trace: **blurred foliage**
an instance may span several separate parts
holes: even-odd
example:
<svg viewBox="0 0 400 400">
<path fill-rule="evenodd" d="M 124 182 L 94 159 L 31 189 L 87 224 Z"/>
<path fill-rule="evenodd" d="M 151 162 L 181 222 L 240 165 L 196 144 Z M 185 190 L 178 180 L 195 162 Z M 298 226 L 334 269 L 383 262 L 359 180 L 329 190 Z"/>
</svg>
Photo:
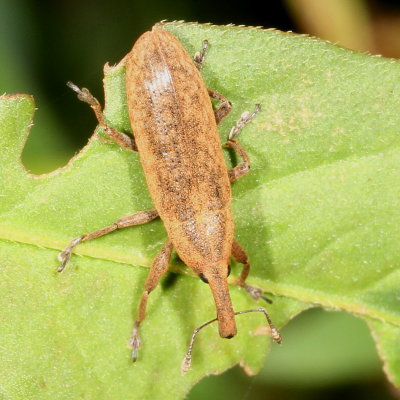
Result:
<svg viewBox="0 0 400 400">
<path fill-rule="evenodd" d="M 325 0 L 322 2 L 319 0 L 286 0 L 287 5 L 299 27 L 305 32 L 341 45 L 353 49 L 361 51 L 367 51 L 372 48 L 373 42 L 371 27 L 368 20 L 368 13 L 364 0 Z"/>
<path fill-rule="evenodd" d="M 0 0 L 0 51 L 2 62 L 0 70 L 0 93 L 28 93 L 34 95 L 38 111 L 35 116 L 35 125 L 22 158 L 27 168 L 37 173 L 49 171 L 66 163 L 73 154 L 85 144 L 96 123 L 92 115 L 65 86 L 67 79 L 87 87 L 102 100 L 102 68 L 105 62 L 116 63 L 127 53 L 138 36 L 156 22 L 163 19 L 208 22 L 219 24 L 231 23 L 262 26 L 307 33 L 359 50 L 400 58 L 400 9 L 397 1 L 332 1 L 292 0 L 268 2 L 253 2 L 245 7 L 235 7 L 225 2 L 175 0 L 171 2 L 152 0 L 141 2 L 129 0 L 115 0 L 111 2 L 60 0 L 62 1 Z M 205 379 L 196 386 L 188 399 L 204 398 L 214 399 L 228 396 L 232 399 L 326 399 L 346 396 L 359 399 L 394 398 L 395 394 L 383 378 L 368 331 L 362 322 L 346 315 L 328 314 L 314 310 L 295 319 L 284 331 L 286 345 L 280 354 L 273 353 L 266 367 L 268 373 L 249 379 L 236 369 L 229 371 L 222 376 Z M 317 372 L 328 374 L 330 381 L 318 380 L 306 361 L 321 353 L 315 346 L 324 338 L 329 338 L 332 332 L 331 349 L 324 362 L 325 367 Z M 343 337 L 338 343 L 335 339 L 338 333 L 357 334 L 358 339 L 346 348 L 349 361 L 341 360 L 336 357 L 347 343 Z M 338 372 L 352 363 L 361 352 L 370 360 L 366 366 L 354 361 L 356 368 L 347 382 Z M 297 363 L 285 352 L 293 339 Z M 311 376 L 313 385 L 318 383 L 321 387 L 305 387 Z"/>
<path fill-rule="evenodd" d="M 400 5 L 399 1 L 365 0 L 326 0 L 322 1 L 316 0 L 284 0 L 294 20 L 298 31 L 316 36 L 355 50 L 396 58 L 400 58 Z"/>
</svg>

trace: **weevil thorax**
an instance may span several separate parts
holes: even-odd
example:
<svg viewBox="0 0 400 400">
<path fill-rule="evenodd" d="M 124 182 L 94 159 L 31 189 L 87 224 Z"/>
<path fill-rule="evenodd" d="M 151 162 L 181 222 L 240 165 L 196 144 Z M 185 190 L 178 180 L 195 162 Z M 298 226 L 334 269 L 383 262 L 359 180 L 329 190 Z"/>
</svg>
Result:
<svg viewBox="0 0 400 400">
<path fill-rule="evenodd" d="M 199 72 L 188 54 L 174 35 L 154 26 L 152 31 L 144 34 L 137 41 L 127 59 L 126 72 L 126 83 L 129 115 L 150 195 L 167 231 L 169 239 L 183 262 L 197 273 L 207 277 L 217 307 L 221 337 L 231 337 L 237 332 L 227 282 L 227 270 L 233 242 L 233 220 L 231 210 L 231 196 L 230 185 L 214 114 L 208 91 Z"/>
</svg>

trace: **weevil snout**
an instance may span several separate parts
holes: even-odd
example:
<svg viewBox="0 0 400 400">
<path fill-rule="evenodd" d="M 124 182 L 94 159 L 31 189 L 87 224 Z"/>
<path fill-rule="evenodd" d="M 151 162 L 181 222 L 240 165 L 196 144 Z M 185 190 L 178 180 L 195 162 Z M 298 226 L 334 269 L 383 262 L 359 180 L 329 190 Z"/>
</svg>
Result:
<svg viewBox="0 0 400 400">
<path fill-rule="evenodd" d="M 237 332 L 236 327 L 234 310 L 233 309 L 228 286 L 227 277 L 230 269 L 227 262 L 221 262 L 203 269 L 205 270 L 199 275 L 201 279 L 209 284 L 215 302 L 217 313 L 217 317 L 219 329 L 219 333 L 222 338 L 231 338 L 235 336 Z"/>
</svg>

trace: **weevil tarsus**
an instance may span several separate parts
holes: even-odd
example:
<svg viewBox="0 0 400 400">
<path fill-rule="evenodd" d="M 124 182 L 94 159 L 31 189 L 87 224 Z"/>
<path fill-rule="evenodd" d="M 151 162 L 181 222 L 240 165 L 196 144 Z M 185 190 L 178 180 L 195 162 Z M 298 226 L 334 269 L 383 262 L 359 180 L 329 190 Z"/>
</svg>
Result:
<svg viewBox="0 0 400 400">
<path fill-rule="evenodd" d="M 233 140 L 239 133 L 243 128 L 243 127 L 251 121 L 261 109 L 261 105 L 256 103 L 254 111 L 250 113 L 250 112 L 247 111 L 243 112 L 241 116 L 234 126 L 232 128 L 228 136 L 228 142 Z"/>
<path fill-rule="evenodd" d="M 121 147 L 134 151 L 138 151 L 136 144 L 133 137 L 131 137 L 124 133 L 116 130 L 106 123 L 101 105 L 99 101 L 93 96 L 87 88 L 80 88 L 76 85 L 69 81 L 66 85 L 78 94 L 78 99 L 90 105 L 98 121 L 99 125 L 103 128 L 106 135 L 108 136 Z"/>
<path fill-rule="evenodd" d="M 236 123 L 232 128 L 228 136 L 228 139 L 225 146 L 231 148 L 241 157 L 243 161 L 228 171 L 228 175 L 231 182 L 233 182 L 243 176 L 247 174 L 250 170 L 250 159 L 246 152 L 240 144 L 236 138 L 245 125 L 249 123 L 261 109 L 260 105 L 257 103 L 253 112 L 244 112 Z"/>
<path fill-rule="evenodd" d="M 97 107 L 99 108 L 98 112 L 102 117 L 102 114 L 101 107 L 99 102 L 90 92 L 87 88 L 80 88 L 72 82 L 68 81 L 66 84 L 69 88 L 76 92 L 77 94 L 78 99 L 88 104 L 92 107 Z"/>
<path fill-rule="evenodd" d="M 60 253 L 58 255 L 58 259 L 61 263 L 57 270 L 57 272 L 62 272 L 65 268 L 69 261 L 73 250 L 82 240 L 84 236 L 80 236 L 72 240 L 68 246 Z"/>
<path fill-rule="evenodd" d="M 133 326 L 131 337 L 129 341 L 129 346 L 132 350 L 132 361 L 136 363 L 138 356 L 138 351 L 141 346 L 141 343 L 139 335 L 139 322 L 135 321 L 134 324 L 134 328 Z"/>
<path fill-rule="evenodd" d="M 181 366 L 181 372 L 184 376 L 191 367 L 192 353 L 195 339 L 198 333 L 204 328 L 214 322 L 218 320 L 218 317 L 204 323 L 198 327 L 193 331 L 187 352 Z M 274 325 L 266 309 L 260 306 L 259 308 L 240 311 L 233 314 L 236 315 L 241 315 L 246 313 L 255 312 L 262 312 L 265 316 L 270 329 L 272 339 L 278 344 L 282 344 L 282 338 L 279 332 Z"/>
<path fill-rule="evenodd" d="M 118 229 L 144 224 L 149 222 L 158 217 L 158 212 L 155 210 L 144 210 L 136 213 L 119 219 L 112 224 L 108 226 L 102 228 L 94 232 L 82 235 L 72 240 L 68 246 L 58 255 L 58 259 L 61 263 L 57 270 L 58 272 L 62 272 L 65 268 L 70 259 L 72 253 L 75 247 L 80 243 L 94 239 L 105 235 Z"/>
<path fill-rule="evenodd" d="M 193 58 L 194 63 L 199 70 L 203 67 L 205 60 L 206 56 L 206 52 L 209 44 L 208 40 L 203 40 L 202 44 L 202 48 L 200 51 L 196 52 Z"/>
</svg>

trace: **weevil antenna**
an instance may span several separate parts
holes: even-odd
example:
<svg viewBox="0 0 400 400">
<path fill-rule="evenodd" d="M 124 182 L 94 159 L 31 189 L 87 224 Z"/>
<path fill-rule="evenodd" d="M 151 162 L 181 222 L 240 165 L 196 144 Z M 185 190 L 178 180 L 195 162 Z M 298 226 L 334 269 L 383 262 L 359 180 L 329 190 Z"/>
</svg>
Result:
<svg viewBox="0 0 400 400">
<path fill-rule="evenodd" d="M 218 320 L 218 318 L 215 318 L 203 324 L 194 330 L 191 338 L 187 353 L 182 363 L 181 370 L 182 375 L 185 375 L 188 370 L 190 369 L 192 356 L 192 352 L 195 338 L 199 332 L 201 330 L 205 327 Z M 276 343 L 281 344 L 282 342 L 282 338 L 279 332 L 274 325 L 266 309 L 262 307 L 259 308 L 246 310 L 233 313 L 235 315 L 239 315 L 252 312 L 262 312 L 266 318 L 271 331 L 271 337 Z"/>
<path fill-rule="evenodd" d="M 218 318 L 215 318 L 203 324 L 194 330 L 192 335 L 191 338 L 187 353 L 182 363 L 181 370 L 182 375 L 185 375 L 188 370 L 190 369 L 191 363 L 192 351 L 194 343 L 195 338 L 199 331 L 210 324 L 218 320 Z"/>
</svg>

